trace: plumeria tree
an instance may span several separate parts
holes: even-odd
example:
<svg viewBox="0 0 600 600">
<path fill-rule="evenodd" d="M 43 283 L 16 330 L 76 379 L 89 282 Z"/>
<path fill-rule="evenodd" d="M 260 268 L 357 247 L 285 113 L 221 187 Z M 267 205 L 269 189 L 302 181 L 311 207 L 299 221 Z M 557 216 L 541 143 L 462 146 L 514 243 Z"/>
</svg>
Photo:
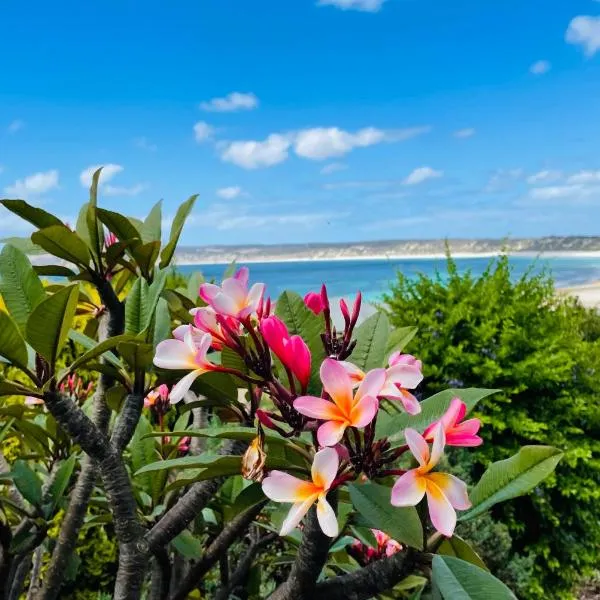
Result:
<svg viewBox="0 0 600 600">
<path fill-rule="evenodd" d="M 400 598 L 515 598 L 509 589 L 494 577 L 466 542 L 454 533 L 457 520 L 473 519 L 497 503 L 529 492 L 552 471 L 562 456 L 557 448 L 526 446 L 511 458 L 491 465 L 472 489 L 448 471 L 445 452 L 481 445 L 479 420 L 467 417 L 480 400 L 495 391 L 479 389 L 446 390 L 425 400 L 418 396 L 424 365 L 403 350 L 417 332 L 412 326 L 393 330 L 382 312 L 362 320 L 360 292 L 351 307 L 339 300 L 341 322 L 334 323 L 326 286 L 303 297 L 288 291 L 271 300 L 263 283 L 251 284 L 248 268 L 230 269 L 221 282 L 206 282 L 196 273 L 185 288 L 166 286 L 168 269 L 194 197 L 179 207 L 166 245 L 162 243 L 160 203 L 143 222 L 96 206 L 98 172 L 74 230 L 49 213 L 19 200 L 3 200 L 3 205 L 36 227 L 30 240 L 10 239 L 0 254 L 0 290 L 4 305 L 0 315 L 0 354 L 5 362 L 0 388 L 0 440 L 19 438 L 23 450 L 18 460 L 0 462 L 0 587 L 5 598 L 57 598 L 77 570 L 77 545 L 82 529 L 100 527 L 119 544 L 112 596 L 119 599 L 185 599 L 201 590 L 211 598 L 334 599 Z M 38 249 L 59 259 L 49 266 L 32 266 L 24 252 Z M 60 516 L 60 534 L 51 538 L 47 532 Z"/>
</svg>

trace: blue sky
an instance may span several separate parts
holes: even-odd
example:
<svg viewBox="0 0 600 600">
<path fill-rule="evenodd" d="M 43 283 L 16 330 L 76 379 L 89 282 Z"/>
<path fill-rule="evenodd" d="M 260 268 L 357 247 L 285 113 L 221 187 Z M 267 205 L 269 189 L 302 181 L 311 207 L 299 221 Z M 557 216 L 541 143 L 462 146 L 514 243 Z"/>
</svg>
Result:
<svg viewBox="0 0 600 600">
<path fill-rule="evenodd" d="M 5 52 L 0 54 L 0 196 L 25 198 L 72 221 L 85 197 L 86 169 L 106 164 L 101 205 L 140 217 L 162 197 L 166 225 L 179 203 L 194 192 L 201 195 L 183 238 L 184 244 L 314 242 L 404 238 L 525 236 L 579 234 L 598 235 L 600 198 L 600 3 L 590 0 L 332 0 L 183 0 L 179 3 L 116 1 L 58 4 L 36 1 L 2 3 L 0 25 Z M 23 227 L 4 212 L 0 221 L 0 236 L 22 234 Z"/>
</svg>

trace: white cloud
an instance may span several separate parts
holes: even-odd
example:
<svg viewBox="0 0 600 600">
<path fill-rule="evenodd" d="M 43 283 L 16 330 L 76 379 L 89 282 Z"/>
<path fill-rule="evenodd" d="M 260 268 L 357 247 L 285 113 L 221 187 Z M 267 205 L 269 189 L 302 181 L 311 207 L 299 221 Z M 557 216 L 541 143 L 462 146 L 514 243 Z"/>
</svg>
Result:
<svg viewBox="0 0 600 600">
<path fill-rule="evenodd" d="M 386 0 L 320 0 L 316 3 L 321 6 L 334 6 L 343 10 L 354 10 L 366 12 L 378 12 Z"/>
<path fill-rule="evenodd" d="M 455 131 L 454 134 L 453 132 L 454 137 L 461 139 L 469 138 L 475 135 L 476 131 L 474 128 L 466 128 Z"/>
<path fill-rule="evenodd" d="M 4 188 L 4 192 L 9 195 L 24 198 L 31 196 L 40 195 L 58 187 L 59 178 L 59 174 L 57 170 L 52 170 L 45 172 L 39 172 L 24 178 L 25 179 L 15 181 L 13 185 Z"/>
<path fill-rule="evenodd" d="M 431 179 L 439 178 L 443 176 L 443 171 L 435 170 L 433 168 L 426 166 L 415 169 L 411 172 L 405 179 L 403 183 L 406 185 L 414 185 L 419 184 Z"/>
<path fill-rule="evenodd" d="M 552 170 L 543 170 L 531 175 L 527 179 L 527 184 L 534 185 L 542 183 L 547 183 L 559 180 L 562 176 L 562 173 L 560 171 Z"/>
<path fill-rule="evenodd" d="M 100 177 L 99 182 L 105 184 L 113 178 L 114 176 L 123 171 L 123 167 L 117 164 L 110 163 L 103 165 L 97 165 L 89 166 L 80 173 L 80 180 L 82 187 L 89 188 L 92 182 L 93 174 L 101 167 L 103 167 Z"/>
<path fill-rule="evenodd" d="M 493 173 L 483 191 L 487 193 L 491 193 L 508 190 L 517 182 L 523 178 L 524 172 L 522 168 L 515 168 L 511 169 L 498 169 Z"/>
<path fill-rule="evenodd" d="M 247 169 L 255 169 L 261 167 L 267 167 L 275 165 L 284 161 L 288 158 L 289 150 L 291 143 L 288 137 L 278 134 L 271 134 L 263 141 L 236 141 L 223 144 L 221 148 L 221 159 Z"/>
<path fill-rule="evenodd" d="M 103 192 L 106 196 L 137 196 L 148 188 L 148 186 L 144 184 L 137 184 L 129 187 L 106 185 L 102 188 Z"/>
<path fill-rule="evenodd" d="M 233 92 L 222 98 L 214 98 L 207 102 L 202 102 L 199 107 L 203 110 L 211 112 L 233 112 L 243 110 L 251 110 L 257 108 L 260 102 L 254 93 L 248 93 Z"/>
<path fill-rule="evenodd" d="M 570 185 L 539 187 L 529 190 L 529 198 L 535 200 L 551 202 L 555 201 L 577 203 L 600 199 L 600 185 L 588 186 L 581 184 L 568 184 Z"/>
<path fill-rule="evenodd" d="M 342 156 L 357 147 L 364 147 L 383 142 L 386 136 L 384 131 L 371 127 L 359 130 L 354 134 L 335 127 L 328 128 L 314 128 L 300 131 L 296 134 L 294 142 L 294 150 L 296 154 L 302 157 L 315 160 L 320 160 L 334 156 Z"/>
<path fill-rule="evenodd" d="M 232 186 L 228 187 L 217 189 L 217 195 L 221 198 L 229 200 L 234 199 L 242 194 L 242 188 L 238 186 Z"/>
<path fill-rule="evenodd" d="M 346 164 L 338 162 L 334 162 L 326 165 L 320 170 L 320 174 L 327 175 L 344 170 L 348 168 Z"/>
<path fill-rule="evenodd" d="M 589 57 L 593 57 L 600 48 L 600 16 L 586 16 L 583 15 L 573 18 L 569 25 L 565 35 L 566 41 L 571 44 L 582 46 L 584 53 Z"/>
<path fill-rule="evenodd" d="M 134 144 L 137 148 L 151 152 L 155 152 L 158 148 L 156 144 L 150 142 L 146 137 L 142 136 L 134 140 Z"/>
<path fill-rule="evenodd" d="M 572 175 L 567 179 L 567 183 L 572 184 L 581 184 L 600 183 L 600 170 L 597 171 L 584 170 Z"/>
<path fill-rule="evenodd" d="M 531 74 L 538 75 L 542 75 L 550 71 L 551 67 L 551 63 L 546 60 L 540 60 L 535 62 L 531 65 L 529 70 Z"/>
<path fill-rule="evenodd" d="M 214 128 L 204 121 L 200 121 L 195 124 L 193 128 L 196 142 L 201 143 L 211 139 L 214 133 Z"/>
<path fill-rule="evenodd" d="M 7 130 L 9 134 L 13 134 L 17 132 L 22 129 L 25 125 L 25 123 L 21 120 L 18 119 L 11 122 L 8 127 Z"/>
</svg>

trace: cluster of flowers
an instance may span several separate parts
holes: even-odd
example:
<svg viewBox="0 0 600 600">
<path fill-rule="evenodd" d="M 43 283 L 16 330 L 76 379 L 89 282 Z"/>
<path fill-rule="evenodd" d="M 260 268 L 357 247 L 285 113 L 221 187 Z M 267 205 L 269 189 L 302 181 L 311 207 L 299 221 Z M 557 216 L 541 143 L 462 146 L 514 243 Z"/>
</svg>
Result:
<svg viewBox="0 0 600 600">
<path fill-rule="evenodd" d="M 74 373 L 66 378 L 59 386 L 60 393 L 69 397 L 76 403 L 81 404 L 87 400 L 92 393 L 94 384 L 91 381 L 87 383 L 78 375 Z M 39 405 L 44 404 L 44 400 L 29 396 L 25 400 L 25 404 L 30 405 Z"/>
<path fill-rule="evenodd" d="M 249 289 L 249 271 L 243 267 L 233 277 L 225 279 L 221 286 L 203 283 L 198 295 L 207 305 L 193 310 L 194 325 L 183 325 L 174 330 L 172 339 L 160 342 L 153 362 L 158 368 L 188 371 L 171 390 L 170 402 L 180 401 L 198 376 L 210 371 L 233 373 L 255 387 L 243 419 L 275 430 L 285 437 L 295 436 L 305 431 L 312 432 L 315 448 L 310 481 L 304 481 L 282 471 L 273 470 L 263 479 L 264 454 L 260 436 L 250 447 L 244 461 L 245 472 L 262 481 L 263 492 L 273 501 L 293 504 L 279 533 L 286 535 L 296 527 L 314 503 L 322 531 L 331 538 L 338 535 L 337 517 L 327 498 L 328 493 L 347 482 L 362 477 L 399 476 L 391 492 L 390 503 L 397 507 L 416 506 L 426 495 L 431 520 L 435 528 L 444 535 L 451 536 L 456 523 L 455 509 L 464 510 L 470 506 L 465 483 L 452 475 L 435 471 L 446 446 L 477 446 L 483 441 L 477 435 L 480 425 L 477 419 L 463 420 L 467 408 L 459 398 L 454 399 L 445 415 L 438 421 L 430 424 L 422 434 L 411 428 L 404 430 L 406 445 L 394 449 L 386 438 L 375 440 L 375 427 L 382 398 L 397 402 L 412 416 L 422 410 L 412 392 L 423 379 L 421 362 L 412 356 L 396 352 L 389 357 L 387 367 L 364 372 L 349 361 L 355 344 L 352 337 L 360 312 L 361 298 L 359 293 L 351 311 L 342 299 L 340 307 L 344 322 L 343 330 L 337 331 L 332 322 L 326 287 L 305 297 L 305 305 L 323 320 L 322 339 L 326 355 L 319 369 L 322 391 L 320 397 L 307 393 L 312 372 L 311 353 L 303 337 L 290 334 L 284 322 L 271 313 L 271 301 L 264 296 L 264 284 L 255 284 Z M 211 362 L 209 351 L 225 347 L 239 353 L 249 371 L 245 373 Z M 409 450 L 419 465 L 411 470 L 395 469 L 393 464 Z M 259 406 L 266 395 L 276 410 L 265 410 Z"/>
<path fill-rule="evenodd" d="M 364 543 L 357 539 L 350 545 L 350 552 L 358 561 L 363 566 L 378 559 L 391 556 L 402 550 L 402 545 L 385 533 L 376 529 L 371 530 L 376 542 L 375 546 Z"/>
</svg>

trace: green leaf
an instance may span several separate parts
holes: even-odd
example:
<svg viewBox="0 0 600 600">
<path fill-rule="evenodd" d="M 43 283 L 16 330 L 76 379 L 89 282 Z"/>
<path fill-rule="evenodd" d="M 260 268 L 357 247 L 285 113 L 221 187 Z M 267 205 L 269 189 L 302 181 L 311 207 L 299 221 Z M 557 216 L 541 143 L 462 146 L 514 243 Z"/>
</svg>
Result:
<svg viewBox="0 0 600 600">
<path fill-rule="evenodd" d="M 29 237 L 8 237 L 0 239 L 0 243 L 5 244 L 9 244 L 14 247 L 18 249 L 27 255 L 38 255 L 46 253 L 43 249 L 33 243 Z"/>
<path fill-rule="evenodd" d="M 154 205 L 144 222 L 141 230 L 141 234 L 143 242 L 146 243 L 158 241 L 159 243 L 161 240 L 161 229 L 162 213 L 161 209 L 162 205 L 162 200 Z"/>
<path fill-rule="evenodd" d="M 33 268 L 36 273 L 41 276 L 60 277 L 76 277 L 77 275 L 74 271 L 66 267 L 59 265 L 35 265 Z"/>
<path fill-rule="evenodd" d="M 0 201 L 3 206 L 23 219 L 40 229 L 56 225 L 64 226 L 62 221 L 50 213 L 39 208 L 34 207 L 23 200 L 17 200 L 5 199 Z"/>
<path fill-rule="evenodd" d="M 27 320 L 32 311 L 46 296 L 43 286 L 28 258 L 24 253 L 12 246 L 6 244 L 0 254 L 0 291 L 9 312 L 21 330 L 24 331 Z"/>
<path fill-rule="evenodd" d="M 202 273 L 198 271 L 193 272 L 188 279 L 187 288 L 187 297 L 195 303 L 198 299 L 199 295 L 199 289 L 201 285 L 206 281 Z"/>
<path fill-rule="evenodd" d="M 152 284 L 148 285 L 147 281 L 141 277 L 136 280 L 127 298 L 125 306 L 125 333 L 135 335 L 140 333 L 148 328 L 152 320 L 161 293 L 164 287 L 167 275 L 167 271 L 159 271 L 156 276 Z"/>
<path fill-rule="evenodd" d="M 69 374 L 77 370 L 81 366 L 102 355 L 106 352 L 115 348 L 122 342 L 133 340 L 133 336 L 124 334 L 109 338 L 97 344 L 76 359 L 59 377 L 59 381 L 63 379 Z"/>
<path fill-rule="evenodd" d="M 6 312 L 0 310 L 0 355 L 8 360 L 14 365 L 27 372 L 28 358 L 28 353 L 26 344 L 16 324 Z"/>
<path fill-rule="evenodd" d="M 36 392 L 36 390 L 29 388 L 17 382 L 7 380 L 0 376 L 0 396 L 22 395 L 23 396 L 34 395 Z"/>
<path fill-rule="evenodd" d="M 27 322 L 26 329 L 26 338 L 31 346 L 54 366 L 58 354 L 67 338 L 74 319 L 78 298 L 78 285 L 69 285 L 44 300 L 34 309 Z"/>
<path fill-rule="evenodd" d="M 154 355 L 154 349 L 152 344 L 136 341 L 130 342 L 122 342 L 118 344 L 117 349 L 123 358 L 133 370 L 148 368 L 152 363 Z"/>
<path fill-rule="evenodd" d="M 490 465 L 470 494 L 472 508 L 467 512 L 461 515 L 460 520 L 470 519 L 480 514 L 499 502 L 505 501 L 528 493 L 553 472 L 563 455 L 562 451 L 549 446 L 523 446 L 516 455 L 504 460 L 496 462 Z"/>
<path fill-rule="evenodd" d="M 74 342 L 82 346 L 89 351 L 91 351 L 97 347 L 98 343 L 97 341 L 76 330 L 71 329 L 68 333 L 68 337 Z M 122 365 L 118 358 L 111 352 L 104 352 L 103 358 L 117 368 L 121 368 Z"/>
<path fill-rule="evenodd" d="M 350 496 L 354 507 L 367 522 L 370 527 L 383 531 L 396 540 L 415 548 L 421 549 L 423 544 L 423 532 L 421 522 L 415 507 L 405 507 L 401 508 L 393 507 L 390 502 L 391 492 L 390 488 L 374 483 L 361 484 L 349 484 Z"/>
<path fill-rule="evenodd" d="M 163 269 L 169 265 L 172 259 L 186 220 L 193 208 L 195 202 L 198 196 L 194 195 L 180 205 L 172 224 L 169 241 L 162 250 L 159 268 Z"/>
<path fill-rule="evenodd" d="M 180 554 L 185 558 L 197 560 L 204 552 L 204 547 L 200 540 L 194 537 L 192 533 L 188 530 L 184 530 L 173 539 L 171 543 Z"/>
<path fill-rule="evenodd" d="M 99 261 L 104 244 L 104 233 L 102 225 L 98 220 L 97 209 L 97 197 L 99 181 L 103 167 L 99 167 L 93 175 L 90 190 L 90 199 L 87 204 L 86 219 L 89 243 L 93 253 Z"/>
<path fill-rule="evenodd" d="M 237 388 L 233 379 L 230 374 L 224 373 L 210 372 L 202 375 L 196 380 L 192 386 L 193 390 L 207 399 L 211 401 L 226 405 L 233 404 L 238 404 L 238 397 Z"/>
<path fill-rule="evenodd" d="M 413 326 L 411 327 L 406 327 L 394 329 L 390 333 L 386 352 L 386 356 L 395 352 L 402 352 L 408 344 L 415 336 L 419 327 Z"/>
<path fill-rule="evenodd" d="M 158 301 L 155 312 L 155 318 L 153 338 L 153 346 L 155 347 L 162 341 L 169 338 L 171 335 L 171 318 L 168 303 L 164 298 L 160 298 Z"/>
<path fill-rule="evenodd" d="M 134 434 L 129 445 L 131 456 L 132 470 L 140 472 L 145 465 L 154 464 L 157 458 L 156 440 L 145 436 L 153 430 L 152 426 L 146 417 L 142 415 L 139 421 Z M 154 497 L 154 479 L 152 475 L 147 473 L 145 474 L 141 473 L 140 477 L 135 479 L 147 493 Z"/>
<path fill-rule="evenodd" d="M 21 494 L 28 502 L 34 506 L 39 507 L 42 499 L 42 488 L 41 483 L 34 471 L 29 467 L 25 461 L 21 460 L 16 460 L 12 467 L 11 472 L 13 476 L 13 480 L 16 487 Z"/>
<path fill-rule="evenodd" d="M 104 223 L 110 232 L 114 233 L 120 242 L 127 242 L 129 248 L 134 247 L 141 242 L 141 234 L 132 223 L 131 220 L 119 213 L 99 208 L 97 210 L 98 218 Z"/>
<path fill-rule="evenodd" d="M 488 572 L 470 563 L 454 557 L 435 555 L 432 561 L 432 581 L 438 589 L 444 600 L 516 600 L 516 596 L 503 583 Z"/>
<path fill-rule="evenodd" d="M 214 467 L 219 471 L 217 475 L 226 474 L 239 474 L 241 471 L 241 456 L 209 454 L 203 454 L 201 455 L 191 455 L 170 459 L 143 463 L 134 473 L 135 477 L 145 474 L 166 469 L 192 469 Z"/>
<path fill-rule="evenodd" d="M 141 272 L 146 279 L 150 279 L 160 251 L 160 241 L 155 241 L 145 244 L 136 246 L 131 253 L 134 259 L 139 267 Z"/>
<path fill-rule="evenodd" d="M 467 542 L 459 536 L 455 534 L 450 538 L 442 537 L 442 541 L 437 550 L 437 553 L 446 556 L 453 556 L 477 566 L 485 570 L 489 570 L 481 558 Z"/>
<path fill-rule="evenodd" d="M 48 493 L 51 500 L 51 510 L 50 515 L 56 509 L 60 500 L 63 496 L 67 488 L 75 467 L 77 460 L 76 454 L 72 454 L 69 458 L 63 461 L 58 470 L 55 477 L 50 486 Z"/>
<path fill-rule="evenodd" d="M 375 368 L 382 368 L 385 364 L 387 347 L 390 329 L 388 317 L 383 312 L 377 312 L 367 319 L 356 329 L 354 337 L 357 343 L 349 359 L 354 364 L 365 372 Z"/>
<path fill-rule="evenodd" d="M 33 242 L 43 248 L 48 252 L 53 255 L 85 268 L 89 266 L 91 257 L 89 249 L 85 243 L 79 236 L 64 225 L 57 225 L 45 228 L 33 233 L 31 238 Z"/>
<path fill-rule="evenodd" d="M 311 310 L 307 308 L 301 296 L 293 291 L 284 291 L 278 298 L 275 309 L 275 313 L 286 325 L 290 334 L 301 336 L 309 348 L 311 355 L 312 372 L 309 387 L 309 392 L 320 393 L 321 387 L 319 368 L 325 356 L 325 352 L 321 338 L 323 330 L 323 323 L 322 318 L 314 314 Z"/>
<path fill-rule="evenodd" d="M 416 415 L 410 415 L 406 413 L 394 413 L 390 415 L 380 411 L 377 424 L 377 437 L 388 437 L 391 442 L 399 442 L 404 440 L 404 428 L 411 427 L 422 433 L 428 425 L 442 417 L 449 407 L 452 399 L 456 397 L 460 398 L 467 406 L 467 412 L 473 410 L 480 400 L 500 390 L 495 390 L 475 388 L 465 388 L 461 389 L 447 389 L 421 402 L 421 412 Z"/>
</svg>

